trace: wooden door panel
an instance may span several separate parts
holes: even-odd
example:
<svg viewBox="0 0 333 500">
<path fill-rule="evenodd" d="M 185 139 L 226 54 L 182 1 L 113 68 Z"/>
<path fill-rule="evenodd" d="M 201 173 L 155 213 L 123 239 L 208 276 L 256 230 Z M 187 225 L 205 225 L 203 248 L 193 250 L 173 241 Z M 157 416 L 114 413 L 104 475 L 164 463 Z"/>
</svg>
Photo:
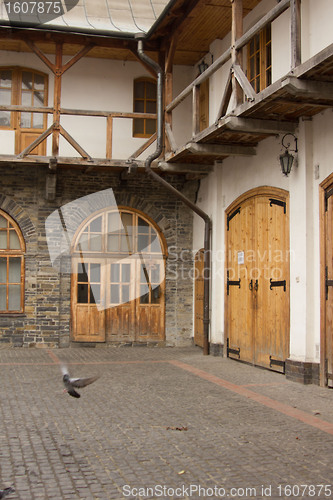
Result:
<svg viewBox="0 0 333 500">
<path fill-rule="evenodd" d="M 16 154 L 20 153 L 24 150 L 34 141 L 41 135 L 43 131 L 37 132 L 25 131 L 17 130 L 16 135 Z M 46 140 L 45 140 L 32 150 L 29 154 L 33 155 L 46 156 Z"/>
<path fill-rule="evenodd" d="M 202 347 L 204 346 L 204 330 L 203 326 L 204 306 L 204 278 L 203 274 L 204 270 L 204 254 L 201 249 L 196 255 L 195 264 L 195 299 L 194 322 L 194 341 L 195 345 Z"/>
<path fill-rule="evenodd" d="M 326 282 L 325 299 L 325 331 L 326 335 L 325 340 L 325 360 L 326 358 L 325 376 L 327 376 L 327 385 L 332 388 L 333 384 L 333 286 L 327 286 L 328 280 L 333 280 L 333 197 L 332 195 L 327 198 L 327 205 L 325 215 L 325 278 Z"/>
<path fill-rule="evenodd" d="M 227 285 L 228 301 L 228 332 L 230 355 L 248 362 L 253 362 L 253 303 L 251 286 L 253 287 L 254 279 L 252 268 L 251 250 L 252 244 L 253 201 L 251 200 L 241 206 L 238 213 L 234 212 L 234 214 L 228 222 L 229 227 L 228 234 L 228 281 Z"/>
<path fill-rule="evenodd" d="M 255 293 L 256 309 L 254 326 L 255 332 L 255 363 L 259 365 L 273 368 L 282 371 L 283 367 L 282 363 L 288 355 L 289 337 L 289 284 L 288 265 L 289 261 L 288 244 L 288 229 L 286 209 L 286 205 L 278 199 L 266 196 L 260 196 L 255 199 L 255 239 L 257 251 L 256 260 L 256 267 L 258 271 L 258 289 Z"/>
</svg>

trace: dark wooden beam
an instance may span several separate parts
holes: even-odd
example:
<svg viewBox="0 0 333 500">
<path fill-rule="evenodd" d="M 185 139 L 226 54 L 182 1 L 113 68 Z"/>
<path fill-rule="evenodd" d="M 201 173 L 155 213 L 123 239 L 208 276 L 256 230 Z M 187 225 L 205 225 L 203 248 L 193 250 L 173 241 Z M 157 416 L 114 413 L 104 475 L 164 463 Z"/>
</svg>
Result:
<svg viewBox="0 0 333 500">
<path fill-rule="evenodd" d="M 301 64 L 301 0 L 291 0 L 290 4 L 291 14 L 291 67 L 292 69 L 296 67 Z"/>
<path fill-rule="evenodd" d="M 193 154 L 205 156 L 226 156 L 230 155 L 241 156 L 252 156 L 256 154 L 256 149 L 253 147 L 238 145 L 233 145 L 225 144 L 227 145 L 215 144 L 200 144 L 192 142 L 186 145 L 185 148 L 187 151 Z"/>
</svg>

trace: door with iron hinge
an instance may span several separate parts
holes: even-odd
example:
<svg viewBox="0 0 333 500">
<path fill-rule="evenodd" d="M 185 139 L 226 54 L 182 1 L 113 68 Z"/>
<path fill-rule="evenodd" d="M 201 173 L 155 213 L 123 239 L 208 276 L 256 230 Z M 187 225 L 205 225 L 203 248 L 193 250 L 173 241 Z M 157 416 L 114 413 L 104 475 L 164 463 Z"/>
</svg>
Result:
<svg viewBox="0 0 333 500">
<path fill-rule="evenodd" d="M 324 190 L 324 213 L 323 217 L 324 225 L 322 229 L 324 234 L 321 235 L 324 254 L 324 297 L 322 297 L 322 310 L 324 315 L 323 322 L 323 327 L 321 347 L 321 370 L 322 374 L 321 378 L 323 384 L 333 388 L 333 186 L 332 184 Z"/>
<path fill-rule="evenodd" d="M 195 259 L 195 296 L 194 319 L 194 344 L 204 348 L 204 329 L 203 325 L 204 311 L 204 253 L 203 248 L 196 253 Z"/>
<path fill-rule="evenodd" d="M 226 222 L 227 230 L 226 314 L 226 328 L 228 339 L 228 356 L 278 371 L 284 372 L 284 363 L 289 354 L 289 226 L 287 206 L 287 192 L 272 188 L 259 188 L 244 195 L 228 209 Z"/>
</svg>

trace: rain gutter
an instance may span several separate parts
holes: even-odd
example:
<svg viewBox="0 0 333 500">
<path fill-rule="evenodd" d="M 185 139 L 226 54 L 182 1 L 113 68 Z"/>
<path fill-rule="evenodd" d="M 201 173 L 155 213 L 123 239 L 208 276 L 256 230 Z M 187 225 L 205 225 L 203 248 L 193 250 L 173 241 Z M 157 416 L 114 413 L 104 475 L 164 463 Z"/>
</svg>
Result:
<svg viewBox="0 0 333 500">
<path fill-rule="evenodd" d="M 163 186 L 180 200 L 194 212 L 203 219 L 205 224 L 204 237 L 204 316 L 203 321 L 204 335 L 203 355 L 209 355 L 209 347 L 210 299 L 209 295 L 210 291 L 210 247 L 212 224 L 210 217 L 202 210 L 192 202 L 179 191 L 159 175 L 151 169 L 151 165 L 153 161 L 161 155 L 163 147 L 163 72 L 160 66 L 153 60 L 145 54 L 143 47 L 143 39 L 138 39 L 138 54 L 141 60 L 150 66 L 157 73 L 157 136 L 156 149 L 152 154 L 148 156 L 145 162 L 145 172 L 153 179 Z"/>
</svg>

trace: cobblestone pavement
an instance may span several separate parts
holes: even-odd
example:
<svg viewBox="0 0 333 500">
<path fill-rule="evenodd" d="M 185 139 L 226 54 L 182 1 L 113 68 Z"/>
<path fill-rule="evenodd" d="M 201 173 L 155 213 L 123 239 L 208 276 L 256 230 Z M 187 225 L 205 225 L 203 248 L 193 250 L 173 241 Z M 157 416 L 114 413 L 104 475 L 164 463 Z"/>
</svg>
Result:
<svg viewBox="0 0 333 500">
<path fill-rule="evenodd" d="M 333 498 L 333 391 L 315 386 L 303 386 L 286 380 L 284 376 L 219 357 L 203 356 L 199 348 L 105 347 L 101 348 L 41 349 L 0 349 L 1 386 L 0 412 L 0 444 L 1 488 L 12 485 L 16 490 L 7 499 L 92 499 L 97 500 L 215 498 L 259 499 L 304 498 Z M 79 391 L 83 397 L 75 399 L 63 392 L 59 361 L 66 363 L 74 376 L 88 376 L 99 373 L 102 377 L 93 384 Z"/>
</svg>

